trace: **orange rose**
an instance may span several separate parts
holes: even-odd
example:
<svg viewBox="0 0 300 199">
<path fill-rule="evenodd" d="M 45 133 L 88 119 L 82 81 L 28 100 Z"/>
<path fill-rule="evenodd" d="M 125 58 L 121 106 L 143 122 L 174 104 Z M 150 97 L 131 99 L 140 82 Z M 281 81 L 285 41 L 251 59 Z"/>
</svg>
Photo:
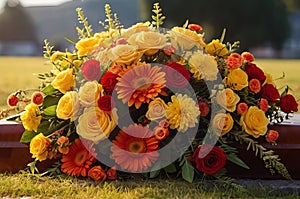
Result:
<svg viewBox="0 0 300 199">
<path fill-rule="evenodd" d="M 249 87 L 250 91 L 251 91 L 257 94 L 258 93 L 259 93 L 261 89 L 261 85 L 259 80 L 257 79 L 251 79 L 249 83 Z"/>
<path fill-rule="evenodd" d="M 240 67 L 242 65 L 243 61 L 241 56 L 237 53 L 232 53 L 227 59 L 226 65 L 227 63 L 227 68 L 231 69 L 235 69 Z"/>
<path fill-rule="evenodd" d="M 89 177 L 96 181 L 103 181 L 105 180 L 107 176 L 106 177 L 106 173 L 101 166 L 95 166 L 91 168 L 88 172 L 88 177 Z"/>
</svg>

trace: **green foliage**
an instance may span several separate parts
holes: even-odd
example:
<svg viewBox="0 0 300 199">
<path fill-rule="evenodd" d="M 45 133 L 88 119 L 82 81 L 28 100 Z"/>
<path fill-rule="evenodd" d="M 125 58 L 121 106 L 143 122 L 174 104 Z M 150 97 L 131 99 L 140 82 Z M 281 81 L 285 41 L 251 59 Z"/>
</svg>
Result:
<svg viewBox="0 0 300 199">
<path fill-rule="evenodd" d="M 44 109 L 43 114 L 47 116 L 52 116 L 52 117 L 56 116 L 56 111 L 57 105 L 54 105 L 50 106 Z"/>
<path fill-rule="evenodd" d="M 152 20 L 152 25 L 153 25 L 157 28 L 155 29 L 159 29 L 160 25 L 162 25 L 164 20 L 166 17 L 161 13 L 162 9 L 160 8 L 159 3 L 154 3 L 153 8 L 153 10 L 152 10 L 154 14 L 152 16 L 153 22 Z"/>
<path fill-rule="evenodd" d="M 21 143 L 25 143 L 27 144 L 31 142 L 29 141 L 31 141 L 33 137 L 37 135 L 37 133 L 33 131 L 29 131 L 25 130 L 22 135 L 22 136 L 20 140 Z"/>
<path fill-rule="evenodd" d="M 188 182 L 192 183 L 194 178 L 194 168 L 185 156 L 182 156 L 180 162 L 179 166 L 181 167 L 182 173 L 182 178 Z"/>
<path fill-rule="evenodd" d="M 241 144 L 245 143 L 248 144 L 247 150 L 252 149 L 252 151 L 254 151 L 256 156 L 259 156 L 264 161 L 265 165 L 266 168 L 269 169 L 270 173 L 273 174 L 275 173 L 275 170 L 285 178 L 287 179 L 291 179 L 291 177 L 286 167 L 280 161 L 279 156 L 274 154 L 274 151 L 270 150 L 268 150 L 256 141 L 252 139 L 247 135 L 243 132 L 234 132 L 236 133 L 232 133 L 232 134 L 236 141 L 240 142 Z"/>
<path fill-rule="evenodd" d="M 89 38 L 91 37 L 93 33 L 92 33 L 93 31 L 91 25 L 90 26 L 86 17 L 85 17 L 83 12 L 81 8 L 77 8 L 76 11 L 78 15 L 78 22 L 81 24 L 83 24 L 83 28 L 76 27 L 76 29 L 78 33 L 80 39 L 83 38 Z"/>
</svg>

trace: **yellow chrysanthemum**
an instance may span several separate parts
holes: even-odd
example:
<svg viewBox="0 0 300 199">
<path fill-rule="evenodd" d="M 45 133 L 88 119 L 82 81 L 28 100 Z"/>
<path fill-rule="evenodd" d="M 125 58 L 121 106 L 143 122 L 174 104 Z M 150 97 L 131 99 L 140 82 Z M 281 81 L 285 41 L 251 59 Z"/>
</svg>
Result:
<svg viewBox="0 0 300 199">
<path fill-rule="evenodd" d="M 40 110 L 38 106 L 32 103 L 25 107 L 25 111 L 21 116 L 21 120 L 23 125 L 26 130 L 30 131 L 34 130 L 33 131 L 37 132 L 37 129 L 39 125 L 42 118 Z"/>
<path fill-rule="evenodd" d="M 195 127 L 195 126 L 198 121 L 198 117 L 200 113 L 199 108 L 195 101 L 191 98 L 186 95 L 178 94 L 171 96 L 171 98 L 172 102 L 169 102 L 166 111 L 166 117 L 169 122 L 171 130 L 172 129 L 176 129 L 181 132 L 185 132 L 189 128 Z"/>
</svg>

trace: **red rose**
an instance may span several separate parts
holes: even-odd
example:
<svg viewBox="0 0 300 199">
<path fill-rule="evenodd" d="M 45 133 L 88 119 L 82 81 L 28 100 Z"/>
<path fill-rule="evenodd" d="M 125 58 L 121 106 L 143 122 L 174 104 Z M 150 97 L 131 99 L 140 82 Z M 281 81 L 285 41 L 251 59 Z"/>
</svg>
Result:
<svg viewBox="0 0 300 199">
<path fill-rule="evenodd" d="M 113 91 L 115 86 L 118 81 L 117 80 L 118 75 L 114 73 L 110 72 L 106 72 L 108 73 L 105 73 L 101 79 L 100 83 L 102 84 L 104 91 L 108 93 L 109 94 L 111 94 Z"/>
<path fill-rule="evenodd" d="M 224 151 L 219 147 L 205 144 L 206 145 L 199 146 L 195 151 L 193 155 L 188 159 L 192 162 L 195 162 L 196 166 L 196 169 L 205 173 L 206 174 L 212 175 L 216 173 L 224 167 L 226 162 L 226 155 Z M 201 149 L 201 153 L 200 155 L 200 151 Z"/>
<path fill-rule="evenodd" d="M 19 98 L 14 94 L 13 94 L 9 95 L 9 97 L 7 99 L 7 104 L 11 107 L 12 107 L 16 106 L 19 101 Z"/>
<path fill-rule="evenodd" d="M 251 63 L 247 63 L 249 64 L 245 67 L 245 71 L 247 74 L 249 79 L 253 79 L 255 78 L 259 80 L 262 85 L 266 79 L 266 77 L 263 71 L 258 67 L 255 64 Z"/>
<path fill-rule="evenodd" d="M 111 111 L 111 110 L 114 106 L 114 102 L 112 96 L 109 95 L 105 95 L 101 97 L 100 98 L 98 101 L 98 106 L 101 110 L 106 111 Z"/>
<path fill-rule="evenodd" d="M 293 95 L 289 94 L 286 95 L 280 98 L 280 103 L 279 105 L 282 111 L 286 113 L 289 113 L 293 111 L 296 112 L 298 111 L 298 104 L 295 99 Z"/>
<path fill-rule="evenodd" d="M 201 101 L 198 103 L 200 112 L 200 116 L 204 116 L 203 117 L 207 116 L 210 111 L 210 109 L 207 103 L 203 101 Z"/>
<path fill-rule="evenodd" d="M 116 167 L 115 166 L 111 167 L 109 170 L 108 168 L 107 175 L 107 179 L 112 180 L 116 180 L 117 178 L 117 174 Z"/>
<path fill-rule="evenodd" d="M 277 131 L 273 130 L 269 130 L 266 136 L 266 138 L 267 142 L 272 143 L 273 143 L 278 139 L 279 135 L 279 133 Z"/>
<path fill-rule="evenodd" d="M 163 67 L 162 71 L 166 73 L 166 77 L 165 75 L 167 87 L 176 88 L 183 88 L 187 85 L 190 78 L 190 74 L 188 70 L 182 65 L 178 63 L 174 62 L 172 62 L 167 65 Z"/>
<path fill-rule="evenodd" d="M 202 30 L 203 29 L 200 25 L 196 24 L 189 24 L 188 26 L 188 30 L 189 28 L 190 30 L 198 32 Z"/>
<path fill-rule="evenodd" d="M 280 95 L 277 89 L 271 84 L 267 84 L 265 85 L 261 88 L 261 92 L 260 93 L 262 98 L 264 98 L 268 100 L 269 102 L 274 103 L 280 96 Z"/>
<path fill-rule="evenodd" d="M 91 81 L 95 80 L 98 81 L 100 77 L 101 72 L 100 67 L 100 65 L 98 61 L 96 60 L 88 60 L 81 66 L 81 70 L 83 75 L 86 80 Z"/>
</svg>

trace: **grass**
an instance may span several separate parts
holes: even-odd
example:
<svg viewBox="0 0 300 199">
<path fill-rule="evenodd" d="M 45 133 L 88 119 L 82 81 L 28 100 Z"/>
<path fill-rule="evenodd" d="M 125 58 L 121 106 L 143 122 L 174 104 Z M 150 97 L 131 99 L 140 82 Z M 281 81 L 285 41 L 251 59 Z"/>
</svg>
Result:
<svg viewBox="0 0 300 199">
<path fill-rule="evenodd" d="M 56 178 L 44 177 L 37 175 L 33 175 L 23 172 L 16 174 L 0 174 L 0 197 L 11 197 L 18 198 L 22 197 L 39 198 L 71 198 L 86 199 L 99 198 L 103 199 L 108 198 L 112 198 L 116 199 L 120 198 L 124 199 L 128 198 L 132 199 L 139 198 L 183 198 L 181 199 L 190 198 L 269 198 L 289 198 L 294 199 L 298 197 L 297 195 L 289 194 L 287 195 L 273 189 L 263 187 L 255 188 L 241 189 L 238 191 L 231 189 L 225 191 L 210 184 L 210 186 L 200 183 L 191 184 L 186 182 L 176 180 L 151 180 L 135 179 L 123 181 L 118 181 L 96 182 L 89 180 L 84 180 L 62 176 Z"/>
</svg>

